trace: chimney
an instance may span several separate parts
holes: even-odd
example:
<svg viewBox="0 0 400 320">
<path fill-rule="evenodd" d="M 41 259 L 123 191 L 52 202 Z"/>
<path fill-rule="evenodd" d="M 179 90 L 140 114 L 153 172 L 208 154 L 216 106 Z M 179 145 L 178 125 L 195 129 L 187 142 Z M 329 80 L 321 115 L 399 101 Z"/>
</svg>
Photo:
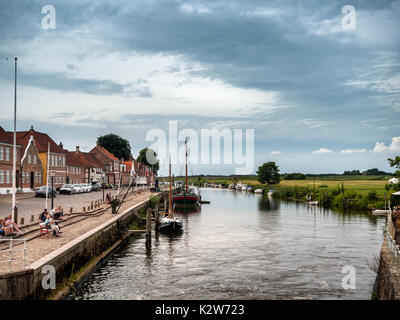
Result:
<svg viewBox="0 0 400 320">
<path fill-rule="evenodd" d="M 59 144 L 59 145 L 61 149 L 63 149 L 63 145 L 61 141 Z"/>
<path fill-rule="evenodd" d="M 29 131 L 32 132 L 34 132 L 34 129 L 32 124 L 31 127 Z"/>
<path fill-rule="evenodd" d="M 78 149 L 81 147 L 77 146 L 76 147 L 76 153 L 79 153 L 80 150 Z"/>
</svg>

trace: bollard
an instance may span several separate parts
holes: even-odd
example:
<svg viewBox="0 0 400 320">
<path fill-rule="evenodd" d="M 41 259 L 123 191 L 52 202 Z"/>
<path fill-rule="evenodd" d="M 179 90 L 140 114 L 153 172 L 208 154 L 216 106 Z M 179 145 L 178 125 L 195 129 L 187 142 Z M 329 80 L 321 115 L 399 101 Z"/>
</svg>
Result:
<svg viewBox="0 0 400 320">
<path fill-rule="evenodd" d="M 83 207 L 83 212 L 86 212 L 86 207 Z"/>
<path fill-rule="evenodd" d="M 69 212 L 71 215 L 73 211 L 73 207 L 70 207 Z"/>
<path fill-rule="evenodd" d="M 90 206 L 88 206 L 87 209 L 87 211 L 90 211 Z"/>
<path fill-rule="evenodd" d="M 23 225 L 24 223 L 24 218 L 21 218 L 20 220 L 20 224 Z"/>
<path fill-rule="evenodd" d="M 34 222 L 34 215 L 31 215 L 30 220 L 30 222 Z"/>
<path fill-rule="evenodd" d="M 93 209 L 93 201 L 91 201 L 90 209 Z"/>
</svg>

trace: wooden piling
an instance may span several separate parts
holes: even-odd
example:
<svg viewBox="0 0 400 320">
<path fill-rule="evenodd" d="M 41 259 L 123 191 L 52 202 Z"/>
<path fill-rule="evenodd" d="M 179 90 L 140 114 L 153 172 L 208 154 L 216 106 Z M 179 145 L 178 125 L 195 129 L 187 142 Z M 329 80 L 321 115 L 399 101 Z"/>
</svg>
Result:
<svg viewBox="0 0 400 320">
<path fill-rule="evenodd" d="M 149 208 L 147 209 L 146 220 L 146 236 L 145 234 L 146 242 L 146 247 L 151 247 L 151 222 L 152 218 L 151 209 Z"/>
<path fill-rule="evenodd" d="M 30 222 L 34 222 L 34 215 L 31 215 L 30 220 Z"/>
<path fill-rule="evenodd" d="M 155 208 L 155 223 L 156 227 L 158 227 L 160 223 L 159 214 L 159 203 L 156 203 Z"/>
</svg>

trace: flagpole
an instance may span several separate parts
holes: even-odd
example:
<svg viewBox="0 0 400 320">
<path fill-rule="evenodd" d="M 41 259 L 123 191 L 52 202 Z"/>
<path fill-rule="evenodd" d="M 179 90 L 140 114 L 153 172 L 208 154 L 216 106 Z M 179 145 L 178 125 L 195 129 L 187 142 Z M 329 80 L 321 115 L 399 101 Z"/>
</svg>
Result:
<svg viewBox="0 0 400 320">
<path fill-rule="evenodd" d="M 16 164 L 17 160 L 16 149 L 16 121 L 17 99 L 17 62 L 18 58 L 16 56 L 15 59 L 15 77 L 14 98 L 14 123 L 13 144 L 13 183 L 12 204 L 12 220 L 16 219 L 15 218 L 16 206 Z"/>
<path fill-rule="evenodd" d="M 46 197 L 45 208 L 48 209 L 48 190 L 49 174 L 49 170 L 50 154 L 50 142 L 48 142 L 48 149 L 47 166 L 46 183 Z"/>
</svg>

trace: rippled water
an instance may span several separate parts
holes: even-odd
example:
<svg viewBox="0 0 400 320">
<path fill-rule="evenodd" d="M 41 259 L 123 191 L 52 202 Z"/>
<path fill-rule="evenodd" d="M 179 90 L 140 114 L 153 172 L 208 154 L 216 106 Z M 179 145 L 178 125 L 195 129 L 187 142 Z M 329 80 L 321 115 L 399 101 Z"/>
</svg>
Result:
<svg viewBox="0 0 400 320">
<path fill-rule="evenodd" d="M 220 189 L 204 189 L 201 196 L 205 200 L 210 200 L 211 204 L 202 205 L 201 212 L 179 215 L 184 221 L 184 232 L 180 235 L 170 236 L 161 234 L 153 236 L 151 249 L 146 251 L 144 237 L 129 242 L 122 247 L 79 288 L 74 299 L 369 299 L 372 291 L 375 275 L 368 265 L 379 252 L 383 239 L 384 218 L 372 217 L 365 213 L 343 213 L 291 203 L 270 201 L 259 195 Z M 342 286 L 342 268 L 347 265 L 355 266 L 356 273 L 356 289 L 344 290 Z"/>
</svg>

